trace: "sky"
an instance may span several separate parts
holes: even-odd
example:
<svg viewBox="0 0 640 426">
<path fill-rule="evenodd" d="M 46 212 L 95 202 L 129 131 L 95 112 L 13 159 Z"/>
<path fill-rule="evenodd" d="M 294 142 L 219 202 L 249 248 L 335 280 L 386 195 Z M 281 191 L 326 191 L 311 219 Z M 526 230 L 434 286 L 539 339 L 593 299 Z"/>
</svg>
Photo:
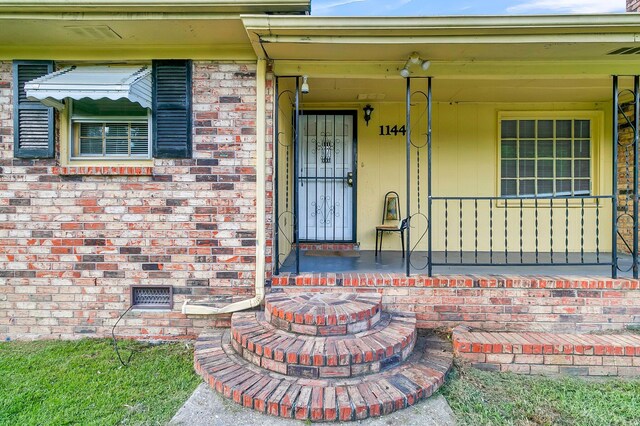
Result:
<svg viewBox="0 0 640 426">
<path fill-rule="evenodd" d="M 312 0 L 312 15 L 319 16 L 418 16 L 441 15 L 490 15 L 519 14 L 559 14 L 604 13 L 625 12 L 625 0 Z"/>
</svg>

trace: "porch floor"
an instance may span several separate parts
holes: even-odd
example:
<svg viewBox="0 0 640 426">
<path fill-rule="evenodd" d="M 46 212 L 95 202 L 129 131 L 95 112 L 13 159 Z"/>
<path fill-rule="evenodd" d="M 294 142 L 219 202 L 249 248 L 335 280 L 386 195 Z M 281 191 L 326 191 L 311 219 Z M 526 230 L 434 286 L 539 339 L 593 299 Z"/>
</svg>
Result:
<svg viewBox="0 0 640 426">
<path fill-rule="evenodd" d="M 607 265 L 562 265 L 567 262 L 564 252 L 553 254 L 553 265 L 548 265 L 552 260 L 550 253 L 539 253 L 538 262 L 546 265 L 523 266 L 518 263 L 536 263 L 536 253 L 523 253 L 521 262 L 519 252 L 509 252 L 505 258 L 505 253 L 493 253 L 493 262 L 490 262 L 490 253 L 480 251 L 476 256 L 474 252 L 463 252 L 462 256 L 464 263 L 495 263 L 490 266 L 462 266 L 454 264 L 433 267 L 433 275 L 509 275 L 592 276 L 611 277 L 611 267 Z M 326 256 L 307 256 L 303 250 L 300 254 L 300 272 L 309 273 L 382 273 L 401 274 L 405 272 L 406 265 L 401 251 L 382 251 L 376 258 L 374 250 L 361 250 L 358 257 Z M 426 252 L 413 252 L 411 259 L 411 274 L 422 275 L 426 274 Z M 618 272 L 618 278 L 632 278 L 632 257 L 625 254 L 620 254 L 620 268 L 628 272 Z M 600 253 L 599 260 L 595 253 L 584 253 L 584 263 L 602 263 L 611 261 L 611 253 Z M 295 252 L 291 252 L 279 270 L 283 273 L 295 273 Z M 449 252 L 447 258 L 448 263 L 460 262 L 460 252 Z M 444 252 L 433 252 L 434 263 L 446 263 Z M 569 262 L 581 263 L 581 253 L 569 253 Z"/>
</svg>

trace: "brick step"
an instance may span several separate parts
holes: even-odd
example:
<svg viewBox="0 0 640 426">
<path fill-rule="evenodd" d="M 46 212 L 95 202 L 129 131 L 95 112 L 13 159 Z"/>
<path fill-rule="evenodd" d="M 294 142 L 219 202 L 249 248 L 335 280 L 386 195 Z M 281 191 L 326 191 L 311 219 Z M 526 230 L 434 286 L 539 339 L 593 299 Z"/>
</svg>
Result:
<svg viewBox="0 0 640 426">
<path fill-rule="evenodd" d="M 266 369 L 289 375 L 313 378 L 336 377 L 349 377 L 376 372 L 390 366 L 399 364 L 407 358 L 413 349 L 417 337 L 415 314 L 382 314 L 382 320 L 371 329 L 359 333 L 340 336 L 313 336 L 296 334 L 278 329 L 266 321 L 264 312 L 245 312 L 233 314 L 231 327 L 232 343 L 235 350 L 247 360 Z"/>
<path fill-rule="evenodd" d="M 463 325 L 453 330 L 453 346 L 456 354 L 478 368 L 495 371 L 507 371 L 528 374 L 560 374 L 594 376 L 640 376 L 640 335 L 624 334 L 568 334 L 537 332 L 493 332 L 473 331 Z"/>
<path fill-rule="evenodd" d="M 266 319 L 279 329 L 307 335 L 343 335 L 349 333 L 355 333 L 367 330 L 376 324 L 380 319 L 380 314 L 382 310 L 382 299 L 380 294 L 374 293 L 305 293 L 299 294 L 271 293 L 265 297 L 265 305 Z"/>
<path fill-rule="evenodd" d="M 241 405 L 276 416 L 315 421 L 348 421 L 383 415 L 412 405 L 436 391 L 443 383 L 452 363 L 451 345 L 445 340 L 431 333 L 420 336 L 416 343 L 416 350 L 404 364 L 364 377 L 344 379 L 314 379 L 291 377 L 268 371 L 256 366 L 237 355 L 231 345 L 231 333 L 227 330 L 214 330 L 203 333 L 198 339 L 195 346 L 195 369 L 213 389 Z"/>
</svg>

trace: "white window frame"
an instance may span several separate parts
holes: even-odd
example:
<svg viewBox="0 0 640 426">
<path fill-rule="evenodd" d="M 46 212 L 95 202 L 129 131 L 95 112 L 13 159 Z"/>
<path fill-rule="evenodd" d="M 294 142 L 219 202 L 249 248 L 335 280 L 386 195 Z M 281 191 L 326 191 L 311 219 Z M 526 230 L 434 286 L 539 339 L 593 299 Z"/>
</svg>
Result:
<svg viewBox="0 0 640 426">
<path fill-rule="evenodd" d="M 598 195 L 598 154 L 601 137 L 602 112 L 598 110 L 582 111 L 499 111 L 497 118 L 497 168 L 496 193 L 501 197 L 513 199 L 532 199 L 538 197 L 559 197 L 576 199 L 593 197 Z M 572 160 L 572 190 L 571 194 L 556 192 L 556 181 L 563 178 L 555 176 L 556 162 L 558 158 L 555 151 L 557 137 L 539 139 L 554 139 L 554 177 L 550 178 L 553 182 L 553 194 L 535 195 L 531 194 L 523 195 L 516 194 L 512 195 L 504 195 L 502 189 L 502 182 L 503 178 L 502 171 L 502 144 L 503 140 L 502 133 L 502 123 L 506 120 L 525 121 L 530 120 L 536 122 L 548 120 L 555 122 L 565 120 L 582 120 L 590 122 L 589 149 L 589 159 L 590 163 L 589 174 L 589 194 L 574 194 L 574 181 L 581 178 L 574 175 L 573 164 L 574 157 L 573 147 L 574 141 L 586 138 L 576 138 L 572 134 L 572 156 L 565 159 Z M 536 170 L 538 158 L 536 142 L 536 155 L 530 159 L 536 162 Z M 534 181 L 541 179 L 536 171 Z M 527 139 L 540 140 L 536 137 Z M 513 178 L 519 181 L 521 178 Z M 519 159 L 519 155 L 515 158 Z"/>
<path fill-rule="evenodd" d="M 134 161 L 147 160 L 152 158 L 152 137 L 153 133 L 152 122 L 152 112 L 148 108 L 146 120 L 141 116 L 87 116 L 74 114 L 73 100 L 67 99 L 69 114 L 68 124 L 69 128 L 69 157 L 70 161 L 85 160 L 116 161 Z M 148 129 L 148 147 L 146 155 L 103 155 L 99 156 L 93 155 L 74 155 L 74 145 L 79 137 L 76 133 L 77 124 L 82 123 L 108 123 L 147 123 Z"/>
</svg>

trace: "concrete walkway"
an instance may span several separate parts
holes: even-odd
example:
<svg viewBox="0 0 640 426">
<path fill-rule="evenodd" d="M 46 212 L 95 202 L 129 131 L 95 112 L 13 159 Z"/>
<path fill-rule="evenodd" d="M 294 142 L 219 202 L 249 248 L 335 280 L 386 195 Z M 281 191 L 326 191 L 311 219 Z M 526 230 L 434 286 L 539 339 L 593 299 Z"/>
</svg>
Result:
<svg viewBox="0 0 640 426">
<path fill-rule="evenodd" d="M 308 424 L 308 422 L 284 419 L 259 413 L 251 409 L 244 408 L 224 398 L 203 383 L 195 391 L 189 399 L 180 409 L 169 424 L 185 426 L 229 426 L 291 426 Z M 351 422 L 355 425 L 374 426 L 402 425 L 407 426 L 417 425 L 424 426 L 456 426 L 455 417 L 445 398 L 439 395 L 430 398 L 413 406 L 386 416 Z M 322 425 L 345 425 L 350 423 L 341 423 L 327 422 Z"/>
</svg>

